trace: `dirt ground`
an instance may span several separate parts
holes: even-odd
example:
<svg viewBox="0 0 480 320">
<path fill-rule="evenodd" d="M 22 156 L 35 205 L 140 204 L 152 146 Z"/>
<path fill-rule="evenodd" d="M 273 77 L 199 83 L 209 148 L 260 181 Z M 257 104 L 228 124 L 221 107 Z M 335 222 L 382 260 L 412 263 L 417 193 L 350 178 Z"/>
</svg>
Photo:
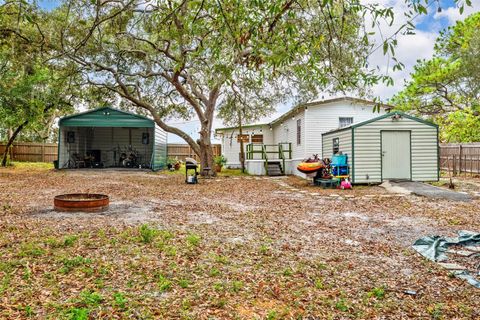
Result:
<svg viewBox="0 0 480 320">
<path fill-rule="evenodd" d="M 265 178 L 255 177 L 225 177 L 203 180 L 197 185 L 185 185 L 183 175 L 127 171 L 93 170 L 70 171 L 2 169 L 0 173 L 0 318 L 94 319 L 99 318 L 155 319 L 159 318 L 190 319 L 399 319 L 404 318 L 443 319 L 480 319 L 480 291 L 456 278 L 436 264 L 426 260 L 411 249 L 411 244 L 420 237 L 434 234 L 452 236 L 459 230 L 480 231 L 480 199 L 465 203 L 392 194 L 377 186 L 359 186 L 351 190 L 324 190 L 296 177 Z M 57 194 L 78 192 L 107 193 L 111 200 L 110 210 L 99 213 L 60 213 L 52 210 L 53 198 Z M 469 186 L 465 192 L 478 192 L 477 188 Z"/>
</svg>

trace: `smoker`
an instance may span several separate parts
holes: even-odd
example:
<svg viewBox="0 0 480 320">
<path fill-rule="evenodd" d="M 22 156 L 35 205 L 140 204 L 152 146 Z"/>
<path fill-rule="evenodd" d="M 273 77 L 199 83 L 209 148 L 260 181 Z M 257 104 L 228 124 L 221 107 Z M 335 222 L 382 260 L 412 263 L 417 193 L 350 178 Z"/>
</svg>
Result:
<svg viewBox="0 0 480 320">
<path fill-rule="evenodd" d="M 198 178 L 197 180 L 198 173 L 197 169 L 198 169 L 197 161 L 191 158 L 187 158 L 185 159 L 186 163 L 185 168 L 186 168 L 185 173 L 186 171 L 186 178 L 185 182 L 188 184 L 194 184 L 198 183 Z M 190 171 L 193 170 L 193 175 L 189 175 L 189 171 Z"/>
</svg>

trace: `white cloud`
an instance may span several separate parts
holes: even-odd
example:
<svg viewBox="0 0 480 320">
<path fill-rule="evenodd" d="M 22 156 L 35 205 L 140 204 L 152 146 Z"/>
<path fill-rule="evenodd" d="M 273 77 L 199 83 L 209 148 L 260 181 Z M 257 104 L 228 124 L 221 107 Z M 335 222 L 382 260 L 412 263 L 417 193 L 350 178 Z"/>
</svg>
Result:
<svg viewBox="0 0 480 320">
<path fill-rule="evenodd" d="M 449 24 L 450 25 L 451 25 L 455 24 L 458 20 L 462 20 L 467 16 L 480 10 L 480 0 L 472 0 L 472 5 L 470 6 L 466 6 L 465 5 L 463 14 L 460 14 L 460 11 L 458 7 L 451 7 L 444 9 L 440 12 L 435 13 L 434 18 L 434 19 L 438 20 L 443 19 L 447 19 Z"/>
</svg>

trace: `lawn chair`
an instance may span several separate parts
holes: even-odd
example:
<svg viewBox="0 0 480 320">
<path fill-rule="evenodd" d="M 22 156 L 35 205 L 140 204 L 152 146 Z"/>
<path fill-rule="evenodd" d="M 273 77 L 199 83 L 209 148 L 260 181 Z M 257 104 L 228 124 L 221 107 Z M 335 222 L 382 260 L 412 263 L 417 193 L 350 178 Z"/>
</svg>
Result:
<svg viewBox="0 0 480 320">
<path fill-rule="evenodd" d="M 75 168 L 80 168 L 81 165 L 84 169 L 86 167 L 86 163 L 84 159 L 77 153 L 74 153 L 72 156 Z"/>
</svg>

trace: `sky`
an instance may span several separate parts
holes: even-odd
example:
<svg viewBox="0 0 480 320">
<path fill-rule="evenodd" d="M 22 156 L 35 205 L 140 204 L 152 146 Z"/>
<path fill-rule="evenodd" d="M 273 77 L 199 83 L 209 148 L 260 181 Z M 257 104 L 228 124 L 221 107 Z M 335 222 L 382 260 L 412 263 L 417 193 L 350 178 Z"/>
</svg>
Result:
<svg viewBox="0 0 480 320">
<path fill-rule="evenodd" d="M 396 53 L 396 58 L 406 66 L 403 70 L 394 72 L 388 68 L 388 60 L 383 54 L 383 50 L 378 50 L 371 55 L 369 59 L 370 66 L 378 66 L 383 73 L 387 73 L 394 79 L 394 86 L 388 87 L 382 84 L 374 86 L 371 90 L 373 96 L 378 97 L 383 101 L 386 101 L 403 88 L 405 82 L 409 77 L 417 60 L 431 58 L 434 52 L 434 46 L 435 40 L 439 35 L 440 31 L 455 24 L 457 20 L 462 20 L 469 15 L 480 10 L 480 0 L 472 0 L 472 6 L 469 7 L 465 6 L 465 11 L 461 15 L 453 0 L 442 0 L 436 1 L 430 0 L 429 13 L 418 17 L 413 22 L 417 28 L 414 35 L 397 36 L 398 45 L 395 49 Z M 398 27 L 406 22 L 403 13 L 406 9 L 405 0 L 362 0 L 362 2 L 375 3 L 393 7 L 395 15 L 395 21 L 392 26 L 382 25 L 382 34 L 387 37 L 395 32 Z M 171 124 L 183 130 L 194 138 L 198 137 L 199 125 L 199 121 L 190 121 L 184 122 L 172 121 Z M 276 118 L 289 110 L 293 106 L 289 104 L 276 105 L 276 112 L 270 116 L 260 122 L 267 122 Z M 51 9 L 55 7 L 58 2 L 54 0 L 39 0 L 40 6 L 46 9 Z M 172 134 L 168 136 L 169 143 L 185 143 L 182 139 Z M 222 127 L 223 125 L 220 119 L 215 119 L 213 128 Z M 377 42 L 382 43 L 378 31 L 374 37 Z M 438 11 L 439 4 L 442 10 Z"/>
</svg>

